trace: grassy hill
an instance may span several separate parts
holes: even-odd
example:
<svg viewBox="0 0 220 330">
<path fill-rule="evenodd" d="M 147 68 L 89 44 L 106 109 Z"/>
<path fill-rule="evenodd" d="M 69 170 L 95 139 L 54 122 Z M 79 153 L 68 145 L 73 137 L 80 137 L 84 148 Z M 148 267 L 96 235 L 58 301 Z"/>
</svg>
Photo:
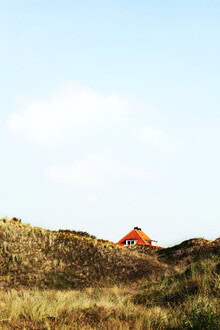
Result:
<svg viewBox="0 0 220 330">
<path fill-rule="evenodd" d="M 189 265 L 193 262 L 198 261 L 202 259 L 209 258 L 212 256 L 220 256 L 220 238 L 212 241 L 206 240 L 203 238 L 195 238 L 191 239 L 185 241 L 180 244 L 173 247 L 168 248 L 159 250 L 157 254 L 159 260 L 163 261 L 171 265 Z"/>
<path fill-rule="evenodd" d="M 33 227 L 24 224 L 16 220 L 1 219 L 0 224 L 0 287 L 16 287 L 20 286 L 29 287 L 37 287 L 42 289 L 49 288 L 59 289 L 76 288 L 117 284 L 128 283 L 152 276 L 158 276 L 162 274 L 171 267 L 162 262 L 158 261 L 156 257 L 145 254 L 141 255 L 134 251 L 120 247 L 113 243 L 107 241 L 99 240 L 85 233 L 72 231 L 60 231 L 56 232 Z"/>
<path fill-rule="evenodd" d="M 17 220 L 0 219 L 0 329 L 142 329 L 220 329 L 220 311 L 219 300 L 220 283 L 219 279 L 220 271 L 220 239 L 209 241 L 202 239 L 192 239 L 170 248 L 165 249 L 145 246 L 133 246 L 129 248 L 120 247 L 111 242 L 100 240 L 86 233 L 73 231 L 51 231 L 26 225 Z"/>
</svg>

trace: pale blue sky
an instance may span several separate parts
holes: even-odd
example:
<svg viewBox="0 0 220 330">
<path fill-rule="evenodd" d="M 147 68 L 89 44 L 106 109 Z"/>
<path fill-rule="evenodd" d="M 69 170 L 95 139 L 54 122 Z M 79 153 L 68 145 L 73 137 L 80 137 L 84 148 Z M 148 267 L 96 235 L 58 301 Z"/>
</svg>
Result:
<svg viewBox="0 0 220 330">
<path fill-rule="evenodd" d="M 153 239 L 158 240 L 160 245 L 168 246 L 192 237 L 202 237 L 213 239 L 219 236 L 220 156 L 219 150 L 220 132 L 220 100 L 219 95 L 220 73 L 220 1 L 215 0 L 161 1 L 88 1 L 13 0 L 0 2 L 0 145 L 1 151 L 0 174 L 0 216 L 15 216 L 32 225 L 53 229 L 65 228 L 86 231 L 101 238 L 117 241 L 135 226 L 139 226 Z"/>
</svg>

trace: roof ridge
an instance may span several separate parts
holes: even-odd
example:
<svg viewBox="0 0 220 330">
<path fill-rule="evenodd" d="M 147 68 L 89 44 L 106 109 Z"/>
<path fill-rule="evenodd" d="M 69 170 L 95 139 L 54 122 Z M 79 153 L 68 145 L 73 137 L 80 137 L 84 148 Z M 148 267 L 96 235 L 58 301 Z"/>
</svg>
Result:
<svg viewBox="0 0 220 330">
<path fill-rule="evenodd" d="M 145 245 L 146 243 L 143 238 L 139 233 L 140 232 L 142 232 L 142 230 L 140 230 L 134 229 L 137 234 Z"/>
</svg>

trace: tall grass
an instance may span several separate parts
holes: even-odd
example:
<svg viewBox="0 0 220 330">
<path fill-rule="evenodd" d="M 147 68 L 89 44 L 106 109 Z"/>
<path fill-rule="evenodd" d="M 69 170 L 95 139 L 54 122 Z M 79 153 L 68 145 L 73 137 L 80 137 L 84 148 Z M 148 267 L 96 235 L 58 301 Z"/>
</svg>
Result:
<svg viewBox="0 0 220 330">
<path fill-rule="evenodd" d="M 128 249 L 121 248 L 112 243 L 96 239 L 84 233 L 66 231 L 54 232 L 22 224 L 18 219 L 1 219 L 0 227 L 0 329 L 179 329 L 220 329 L 220 286 L 219 275 L 220 271 L 219 254 L 219 241 L 190 240 L 172 248 L 160 250 L 152 250 L 137 247 Z"/>
<path fill-rule="evenodd" d="M 16 220 L 0 219 L 0 277 L 2 277 L 1 285 L 6 288 L 22 286 L 31 288 L 36 287 L 43 289 L 73 289 L 94 286 L 103 286 L 107 284 L 112 284 L 131 283 L 155 274 L 161 274 L 169 267 L 164 263 L 158 261 L 156 257 L 147 254 L 140 255 L 134 251 L 129 249 L 124 249 L 113 243 L 96 239 L 82 232 L 78 235 L 76 231 L 63 231 L 55 232 L 29 226 Z"/>
<path fill-rule="evenodd" d="M 168 322 L 169 311 L 164 308 L 156 307 L 148 309 L 142 306 L 135 306 L 130 298 L 132 295 L 127 288 L 115 288 L 91 289 L 87 289 L 82 292 L 74 290 L 68 291 L 53 291 L 25 290 L 18 290 L 13 289 L 7 292 L 0 292 L 0 326 L 10 326 L 15 327 L 21 325 L 26 326 L 30 325 L 37 327 L 41 327 L 62 329 L 72 329 L 73 327 L 86 328 L 99 328 L 126 329 L 133 328 L 137 329 L 150 328 L 154 324 L 164 324 Z"/>
<path fill-rule="evenodd" d="M 37 289 L 27 290 L 23 289 L 19 290 L 11 289 L 6 292 L 0 291 L 0 327 L 4 328 L 29 327 L 36 329 L 107 329 L 199 329 L 216 330 L 220 328 L 219 283 L 219 276 L 216 272 L 217 258 L 212 258 L 208 260 L 203 260 L 184 269 L 173 275 L 168 274 L 158 281 L 149 280 L 129 286 L 97 288 L 89 288 L 82 290 L 71 290 L 65 291 L 49 290 L 41 291 Z"/>
</svg>

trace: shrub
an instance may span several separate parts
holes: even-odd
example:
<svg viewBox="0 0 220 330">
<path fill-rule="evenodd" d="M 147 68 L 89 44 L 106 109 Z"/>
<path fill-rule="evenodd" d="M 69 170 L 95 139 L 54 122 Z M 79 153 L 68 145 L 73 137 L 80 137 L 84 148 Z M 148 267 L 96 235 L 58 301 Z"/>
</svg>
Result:
<svg viewBox="0 0 220 330">
<path fill-rule="evenodd" d="M 194 308 L 189 312 L 183 315 L 183 317 L 181 323 L 181 327 L 185 329 L 195 329 L 218 330 L 220 327 L 220 315 L 217 311 L 216 313 L 208 303 L 208 305 L 203 302 L 199 302 L 195 308 Z"/>
</svg>

